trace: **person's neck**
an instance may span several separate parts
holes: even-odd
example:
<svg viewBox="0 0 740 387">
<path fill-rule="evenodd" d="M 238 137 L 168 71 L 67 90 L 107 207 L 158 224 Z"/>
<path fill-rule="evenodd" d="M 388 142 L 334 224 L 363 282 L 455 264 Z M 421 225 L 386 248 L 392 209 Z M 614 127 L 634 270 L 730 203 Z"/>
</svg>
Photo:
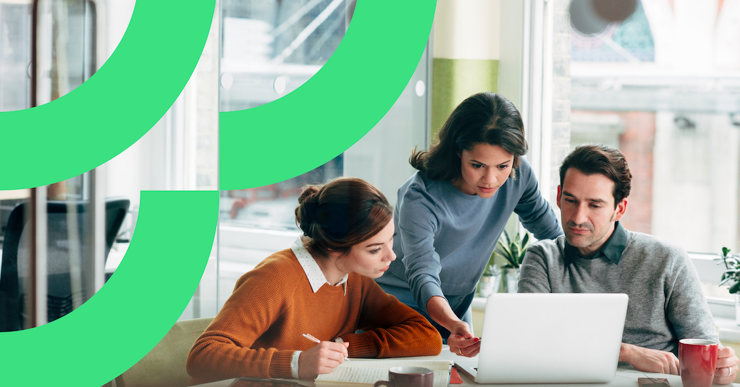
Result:
<svg viewBox="0 0 740 387">
<path fill-rule="evenodd" d="M 601 240 L 596 242 L 593 244 L 583 248 L 577 248 L 580 255 L 586 258 L 591 258 L 595 256 L 603 247 L 613 234 L 616 228 L 616 222 L 614 222 L 610 232 L 605 235 Z"/>
<path fill-rule="evenodd" d="M 335 285 L 341 281 L 347 273 L 341 270 L 337 265 L 338 257 L 331 254 L 323 257 L 314 258 L 326 279 L 330 284 Z"/>
</svg>

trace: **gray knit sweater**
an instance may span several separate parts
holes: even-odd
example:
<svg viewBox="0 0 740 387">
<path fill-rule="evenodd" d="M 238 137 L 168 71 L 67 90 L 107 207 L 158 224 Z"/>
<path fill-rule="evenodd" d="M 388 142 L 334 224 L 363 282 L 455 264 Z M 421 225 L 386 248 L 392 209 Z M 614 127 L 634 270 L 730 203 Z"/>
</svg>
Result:
<svg viewBox="0 0 740 387">
<path fill-rule="evenodd" d="M 718 340 L 714 321 L 702 291 L 699 278 L 686 252 L 682 249 L 649 235 L 628 231 L 627 244 L 617 265 L 603 255 L 592 260 L 578 256 L 566 267 L 564 257 L 565 237 L 561 236 L 554 240 L 541 241 L 529 247 L 522 265 L 518 291 L 524 293 L 624 293 L 630 296 L 622 342 L 647 348 L 678 353 L 678 340 L 685 338 L 700 338 Z"/>
</svg>

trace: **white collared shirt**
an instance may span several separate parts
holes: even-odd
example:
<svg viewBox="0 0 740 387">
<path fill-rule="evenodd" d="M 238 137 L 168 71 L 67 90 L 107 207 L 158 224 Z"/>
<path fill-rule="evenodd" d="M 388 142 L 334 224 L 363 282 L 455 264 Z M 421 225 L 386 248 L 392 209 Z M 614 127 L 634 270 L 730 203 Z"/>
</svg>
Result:
<svg viewBox="0 0 740 387">
<path fill-rule="evenodd" d="M 323 285 L 327 284 L 331 286 L 337 286 L 342 285 L 344 288 L 344 295 L 346 296 L 348 274 L 346 274 L 340 282 L 334 285 L 328 282 L 323 272 L 315 260 L 306 248 L 300 235 L 291 248 L 297 258 L 307 277 L 313 292 L 316 293 Z M 295 351 L 291 360 L 291 374 L 294 379 L 298 379 L 298 361 L 302 351 Z M 343 342 L 342 338 L 338 338 L 334 341 Z"/>
<path fill-rule="evenodd" d="M 344 285 L 344 295 L 346 295 L 346 284 L 348 277 L 348 273 L 343 277 L 341 281 L 334 285 L 328 282 L 323 272 L 315 260 L 305 247 L 301 237 L 298 237 L 291 249 L 295 254 L 307 277 L 311 286 L 313 292 L 316 293 L 324 284 L 328 284 L 332 286 Z"/>
</svg>

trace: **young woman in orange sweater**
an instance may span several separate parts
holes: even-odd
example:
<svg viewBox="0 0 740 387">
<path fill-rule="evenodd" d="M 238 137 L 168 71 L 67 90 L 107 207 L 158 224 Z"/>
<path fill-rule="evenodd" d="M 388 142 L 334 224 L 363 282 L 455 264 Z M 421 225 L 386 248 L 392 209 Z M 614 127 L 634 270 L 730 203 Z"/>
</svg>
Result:
<svg viewBox="0 0 740 387">
<path fill-rule="evenodd" d="M 192 377 L 190 385 L 237 377 L 299 378 L 310 380 L 321 374 L 329 373 L 348 357 L 390 357 L 436 355 L 442 350 L 442 340 L 436 329 L 422 316 L 382 290 L 373 280 L 383 275 L 395 257 L 392 246 L 394 231 L 391 207 L 382 193 L 364 180 L 353 178 L 339 178 L 323 186 L 308 186 L 301 195 L 295 213 L 297 222 L 304 234 L 290 248 L 271 255 L 239 279 L 232 295 L 210 325 L 194 344 L 188 357 L 187 370 Z M 313 335 L 322 342 L 316 344 L 304 338 L 303 334 Z"/>
</svg>

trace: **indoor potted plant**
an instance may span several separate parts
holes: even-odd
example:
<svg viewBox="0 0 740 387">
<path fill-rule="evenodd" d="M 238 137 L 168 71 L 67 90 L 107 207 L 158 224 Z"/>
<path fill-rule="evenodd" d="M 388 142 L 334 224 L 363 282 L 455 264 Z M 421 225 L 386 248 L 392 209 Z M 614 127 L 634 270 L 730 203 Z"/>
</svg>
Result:
<svg viewBox="0 0 740 387">
<path fill-rule="evenodd" d="M 521 239 L 519 233 L 512 239 L 506 229 L 503 234 L 499 239 L 494 254 L 500 254 L 508 263 L 503 267 L 506 274 L 506 285 L 508 293 L 516 293 L 520 267 L 530 240 L 530 236 L 527 231 Z"/>
<path fill-rule="evenodd" d="M 740 325 L 740 255 L 730 255 L 730 249 L 726 247 L 722 247 L 722 253 L 717 260 L 721 260 L 720 264 L 724 264 L 726 270 L 722 275 L 720 283 L 720 286 L 727 284 L 729 287 L 730 294 L 735 294 L 736 325 Z"/>
<path fill-rule="evenodd" d="M 491 255 L 484 271 L 479 281 L 478 294 L 481 297 L 488 297 L 490 294 L 498 292 L 499 287 L 502 275 L 501 270 L 494 262 L 494 251 Z"/>
</svg>

